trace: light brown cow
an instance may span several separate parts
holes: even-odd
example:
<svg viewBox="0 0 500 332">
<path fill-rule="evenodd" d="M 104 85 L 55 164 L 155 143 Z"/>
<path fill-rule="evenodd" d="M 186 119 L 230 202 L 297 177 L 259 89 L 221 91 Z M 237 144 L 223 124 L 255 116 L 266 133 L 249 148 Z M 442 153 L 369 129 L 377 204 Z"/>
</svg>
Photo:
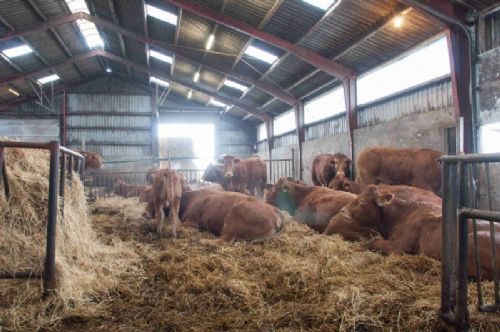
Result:
<svg viewBox="0 0 500 332">
<path fill-rule="evenodd" d="M 181 219 L 184 226 L 193 227 L 210 232 L 220 237 L 220 241 L 230 243 L 238 240 L 257 241 L 266 239 L 272 237 L 283 229 L 285 220 L 280 211 L 270 205 L 263 202 L 257 198 L 234 192 L 219 192 L 202 189 L 184 193 L 181 202 Z"/>
<path fill-rule="evenodd" d="M 428 149 L 400 148 L 375 146 L 366 148 L 359 153 L 356 163 L 357 169 L 357 173 L 356 182 L 368 184 L 408 185 L 432 191 L 439 194 L 441 189 L 441 178 L 442 168 L 437 159 L 443 155 L 441 152 Z"/>
<path fill-rule="evenodd" d="M 154 206 L 154 214 L 157 220 L 157 231 L 160 235 L 164 235 L 164 222 L 165 214 L 164 210 L 167 206 L 169 209 L 169 219 L 172 225 L 173 238 L 177 237 L 177 226 L 179 223 L 179 211 L 182 192 L 182 176 L 175 171 L 170 169 L 163 169 L 154 173 L 153 178 L 152 190 L 150 193 Z"/>
<path fill-rule="evenodd" d="M 320 186 L 328 186 L 329 182 L 337 175 L 343 175 L 347 177 L 351 177 L 350 168 L 351 161 L 346 155 L 339 153 L 333 154 L 321 154 L 316 156 L 313 161 L 312 166 L 312 180 L 315 185 Z"/>
<path fill-rule="evenodd" d="M 307 225 L 318 232 L 323 232 L 327 226 L 332 216 L 338 213 L 343 207 L 356 199 L 357 195 L 345 192 L 332 190 L 328 188 L 315 186 L 308 186 L 289 181 L 282 177 L 266 194 L 265 198 L 266 202 L 286 211 L 297 220 Z"/>
<path fill-rule="evenodd" d="M 365 246 L 369 249 L 387 254 L 394 253 L 421 254 L 440 260 L 442 248 L 442 208 L 440 198 L 432 192 L 408 186 L 394 186 L 378 187 L 371 184 L 361 193 L 357 199 L 346 206 L 336 215 L 331 220 L 324 234 L 339 234 L 347 240 L 355 240 L 376 235 L 382 236 L 372 240 Z M 491 254 L 489 250 L 489 234 L 486 230 L 486 225 L 480 225 L 478 236 L 480 244 L 481 264 L 484 278 L 491 278 L 492 267 L 491 262 Z M 469 276 L 475 276 L 474 265 L 469 264 Z M 471 260 L 471 247 L 473 241 L 469 241 L 469 255 Z M 497 253 L 500 248 L 500 240 L 496 240 Z M 497 265 L 500 269 L 500 257 L 497 257 Z M 497 230 L 497 239 L 500 239 L 500 234 Z"/>
<path fill-rule="evenodd" d="M 253 157 L 243 160 L 234 157 L 229 155 L 227 155 L 222 158 L 224 175 L 228 183 L 225 189 L 243 193 L 251 192 L 250 194 L 262 197 L 263 195 L 267 180 L 267 168 L 265 162 L 258 157 Z"/>
<path fill-rule="evenodd" d="M 117 180 L 117 181 L 113 183 L 113 191 L 115 194 L 126 198 L 140 196 L 142 192 L 143 192 L 148 189 L 148 186 L 142 185 L 130 185 L 120 179 Z"/>
<path fill-rule="evenodd" d="M 79 153 L 85 157 L 85 169 L 97 169 L 102 167 L 102 158 L 99 154 L 94 152 L 78 151 Z"/>
</svg>

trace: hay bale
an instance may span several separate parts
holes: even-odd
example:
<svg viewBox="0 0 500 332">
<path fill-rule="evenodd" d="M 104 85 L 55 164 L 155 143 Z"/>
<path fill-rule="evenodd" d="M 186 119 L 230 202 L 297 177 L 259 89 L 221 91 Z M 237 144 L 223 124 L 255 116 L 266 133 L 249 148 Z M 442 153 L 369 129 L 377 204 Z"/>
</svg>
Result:
<svg viewBox="0 0 500 332">
<path fill-rule="evenodd" d="M 73 177 L 71 186 L 66 181 L 65 210 L 64 219 L 58 214 L 56 246 L 56 264 L 58 287 L 56 294 L 48 300 L 40 302 L 41 280 L 0 280 L 0 328 L 11 329 L 30 329 L 52 327 L 65 317 L 75 312 L 96 310 L 95 299 L 106 294 L 118 284 L 120 275 L 127 273 L 138 273 L 137 256 L 120 242 L 106 245 L 99 241 L 91 225 L 83 186 L 79 178 Z M 6 149 L 6 161 L 11 193 L 9 200 L 5 197 L 2 186 L 0 196 L 0 266 L 2 271 L 42 270 L 45 248 L 48 195 L 49 153 L 44 150 L 16 149 Z"/>
<path fill-rule="evenodd" d="M 371 331 L 376 330 L 392 330 L 411 331 L 448 329 L 438 317 L 440 298 L 440 262 L 423 256 L 395 255 L 387 257 L 364 250 L 358 244 L 344 241 L 340 237 L 319 235 L 303 225 L 292 222 L 280 235 L 261 243 L 238 243 L 234 245 L 219 245 L 214 236 L 194 229 L 180 227 L 179 239 L 161 238 L 154 233 L 154 221 L 126 217 L 139 215 L 143 208 L 135 199 L 122 199 L 113 202 L 99 201 L 99 211 L 105 213 L 94 216 L 94 222 L 103 238 L 112 235 L 131 242 L 143 262 L 144 278 L 125 277 L 117 293 L 105 304 L 99 320 L 88 319 L 84 324 L 68 324 L 66 328 L 105 328 L 119 330 L 319 330 L 326 331 L 349 330 Z M 476 295 L 473 283 L 470 287 L 471 320 L 474 330 L 496 331 L 500 325 L 500 314 L 479 314 L 475 308 Z M 485 292 L 493 294 L 489 284 Z M 119 206 L 120 212 L 113 211 L 113 206 Z"/>
</svg>

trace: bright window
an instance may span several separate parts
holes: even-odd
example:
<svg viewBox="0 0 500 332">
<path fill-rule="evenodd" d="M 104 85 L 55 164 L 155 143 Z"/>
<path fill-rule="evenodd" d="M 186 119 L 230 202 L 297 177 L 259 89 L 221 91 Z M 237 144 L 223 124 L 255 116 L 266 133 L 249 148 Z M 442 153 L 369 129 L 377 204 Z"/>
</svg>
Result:
<svg viewBox="0 0 500 332">
<path fill-rule="evenodd" d="M 84 20 L 77 20 L 76 22 L 89 48 L 102 47 L 104 44 L 94 23 Z M 90 14 L 89 10 L 85 1 L 86 0 L 65 0 L 68 7 L 72 13 L 81 12 L 85 13 Z"/>
<path fill-rule="evenodd" d="M 153 83 L 166 87 L 169 87 L 169 82 L 163 80 L 159 78 L 152 76 L 150 78 L 150 82 Z"/>
<path fill-rule="evenodd" d="M 262 140 L 267 139 L 267 136 L 266 125 L 267 124 L 263 123 L 262 124 L 258 126 L 257 131 L 257 138 L 259 141 Z"/>
<path fill-rule="evenodd" d="M 249 56 L 268 63 L 271 64 L 278 59 L 278 56 L 251 45 L 250 44 L 245 51 L 245 55 L 246 54 Z"/>
<path fill-rule="evenodd" d="M 304 113 L 304 119 L 306 124 L 321 120 L 343 112 L 345 111 L 344 91 L 342 86 L 330 91 L 306 103 Z"/>
<path fill-rule="evenodd" d="M 162 21 L 166 22 L 175 26 L 177 25 L 177 19 L 178 19 L 177 15 L 164 10 L 158 8 L 154 6 L 147 4 L 146 7 L 147 15 L 151 16 Z"/>
<path fill-rule="evenodd" d="M 325 10 L 329 8 L 336 0 L 302 0 L 305 2 L 320 9 Z M 343 0 L 338 0 L 336 5 L 341 4 L 339 3 Z"/>
<path fill-rule="evenodd" d="M 500 122 L 482 126 L 481 129 L 481 153 L 500 153 Z"/>
<path fill-rule="evenodd" d="M 152 57 L 165 62 L 172 64 L 173 60 L 172 57 L 156 51 L 151 49 L 149 51 L 149 55 Z"/>
<path fill-rule="evenodd" d="M 20 56 L 33 52 L 33 50 L 27 45 L 20 45 L 22 46 L 11 47 L 13 48 L 4 49 L 2 52 L 4 55 L 10 58 L 12 58 Z"/>
<path fill-rule="evenodd" d="M 39 78 L 37 81 L 38 81 L 38 83 L 42 85 L 48 83 L 58 80 L 60 78 L 57 74 L 53 74 L 51 75 Z"/>
<path fill-rule="evenodd" d="M 449 55 L 446 37 L 442 37 L 414 51 L 400 59 L 387 65 L 380 67 L 358 79 L 357 92 L 358 104 L 365 104 L 372 101 L 397 92 L 442 76 L 448 75 L 450 71 Z"/>
<path fill-rule="evenodd" d="M 290 111 L 278 116 L 274 119 L 274 135 L 276 136 L 295 129 L 295 115 L 294 111 Z"/>
<path fill-rule="evenodd" d="M 208 165 L 214 161 L 215 147 L 215 130 L 213 124 L 159 124 L 159 137 L 161 138 L 165 137 L 169 138 L 178 137 L 186 137 L 192 139 L 194 152 L 194 163 L 198 169 L 205 169 Z"/>
<path fill-rule="evenodd" d="M 227 105 L 223 103 L 212 98 L 211 100 L 210 98 L 209 105 L 210 105 L 218 107 L 227 107 Z"/>
<path fill-rule="evenodd" d="M 231 80 L 226 79 L 224 82 L 224 86 L 225 85 L 232 88 L 245 92 L 248 88 L 247 86 L 243 85 Z"/>
</svg>

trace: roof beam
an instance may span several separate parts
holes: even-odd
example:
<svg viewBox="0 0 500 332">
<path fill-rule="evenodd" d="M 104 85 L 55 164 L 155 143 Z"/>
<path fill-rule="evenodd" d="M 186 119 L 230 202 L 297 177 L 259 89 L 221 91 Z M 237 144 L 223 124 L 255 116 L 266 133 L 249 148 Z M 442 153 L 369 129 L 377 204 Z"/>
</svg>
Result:
<svg viewBox="0 0 500 332">
<path fill-rule="evenodd" d="M 256 106 L 247 102 L 236 100 L 232 98 L 214 91 L 209 90 L 185 81 L 170 76 L 136 63 L 130 60 L 126 59 L 105 51 L 99 50 L 101 55 L 109 59 L 129 66 L 134 69 L 147 73 L 150 75 L 155 76 L 163 80 L 178 84 L 192 90 L 198 91 L 206 95 L 216 99 L 229 105 L 231 104 L 250 114 L 251 114 L 262 120 L 266 120 L 271 118 L 265 114 L 258 112 Z"/>
<path fill-rule="evenodd" d="M 57 31 L 53 28 L 49 29 L 49 30 L 53 37 L 59 45 L 64 51 L 68 57 L 72 57 L 73 55 Z M 45 22 L 48 20 L 44 13 L 42 11 L 38 6 L 33 0 L 27 0 L 28 5 L 33 9 L 40 18 L 41 19 Z M 75 68 L 81 77 L 85 77 L 85 75 L 81 68 L 79 67 L 77 63 L 74 63 Z"/>
<path fill-rule="evenodd" d="M 418 10 L 427 15 L 430 15 L 447 24 L 450 25 L 458 24 L 465 25 L 467 24 L 467 10 L 460 6 L 458 6 L 447 0 L 436 0 L 425 2 L 417 0 L 400 0 L 401 2 Z"/>
<path fill-rule="evenodd" d="M 148 38 L 149 38 L 148 24 L 147 19 L 146 5 L 144 0 L 140 0 L 141 7 L 142 9 L 142 14 L 144 35 Z M 145 54 L 146 58 L 146 63 L 147 67 L 150 67 L 149 47 L 149 43 L 144 43 Z"/>
<path fill-rule="evenodd" d="M 304 61 L 333 76 L 339 79 L 343 79 L 355 74 L 351 69 L 334 61 L 328 59 L 312 51 L 287 41 L 276 36 L 263 31 L 251 25 L 233 18 L 216 12 L 208 8 L 186 0 L 163 0 L 178 7 L 191 12 L 201 17 L 211 20 L 247 35 L 280 48 L 296 56 Z"/>
<path fill-rule="evenodd" d="M 63 24 L 70 23 L 80 19 L 87 20 L 107 29 L 111 30 L 134 40 L 154 46 L 161 50 L 168 52 L 175 53 L 179 58 L 199 66 L 202 65 L 206 68 L 222 74 L 233 77 L 239 80 L 255 86 L 264 91 L 274 96 L 290 105 L 295 105 L 298 101 L 293 95 L 270 83 L 264 82 L 259 82 L 252 78 L 246 76 L 231 72 L 223 68 L 218 64 L 214 63 L 209 65 L 195 60 L 188 56 L 184 50 L 180 47 L 173 45 L 148 38 L 142 35 L 116 25 L 112 22 L 81 12 L 51 20 L 37 26 L 10 32 L 0 36 L 0 42 L 18 37 L 22 37 Z"/>
<path fill-rule="evenodd" d="M 337 60 L 342 57 L 361 44 L 375 35 L 393 21 L 395 17 L 402 15 L 406 15 L 413 10 L 404 6 L 397 6 L 394 10 L 383 18 L 372 27 L 368 30 L 360 35 L 354 40 L 350 42 L 340 51 L 331 57 L 332 60 Z M 310 72 L 284 90 L 289 91 L 298 86 L 314 76 L 320 72 L 319 68 Z M 259 108 L 263 109 L 270 104 L 276 100 L 276 98 L 272 98 Z M 325 84 L 323 87 L 332 83 L 337 80 L 333 79 Z M 299 96 L 300 99 L 304 98 L 304 96 Z"/>
</svg>

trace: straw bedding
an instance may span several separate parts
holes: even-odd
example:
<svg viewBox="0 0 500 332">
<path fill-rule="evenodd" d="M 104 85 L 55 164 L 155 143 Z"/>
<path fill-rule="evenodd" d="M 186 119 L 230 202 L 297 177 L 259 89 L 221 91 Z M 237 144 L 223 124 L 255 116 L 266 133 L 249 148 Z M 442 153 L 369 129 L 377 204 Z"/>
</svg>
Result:
<svg viewBox="0 0 500 332">
<path fill-rule="evenodd" d="M 9 330 L 45 327 L 63 331 L 106 330 L 116 331 L 149 330 L 319 330 L 323 331 L 346 330 L 370 331 L 377 330 L 437 330 L 445 328 L 438 317 L 440 281 L 440 263 L 425 257 L 403 256 L 383 256 L 363 250 L 358 244 L 346 242 L 337 237 L 318 235 L 302 225 L 292 223 L 278 236 L 268 241 L 251 244 L 220 245 L 212 235 L 181 227 L 178 239 L 161 238 L 156 235 L 154 222 L 141 217 L 143 207 L 136 198 L 102 200 L 94 204 L 90 224 L 87 215 L 80 182 L 72 187 L 74 198 L 67 200 L 64 231 L 59 235 L 58 262 L 60 289 L 57 295 L 49 300 L 39 301 L 40 281 L 0 281 L 0 325 Z M 44 211 L 46 183 L 34 176 L 46 156 L 29 154 L 8 157 L 11 168 L 17 159 L 19 165 L 9 170 L 12 178 L 18 171 L 15 182 L 30 184 L 21 191 L 18 184 L 12 184 L 14 196 L 9 203 L 9 215 L 1 198 L 0 234 L 9 241 L 0 247 L 1 263 L 10 269 L 41 265 L 40 249 L 29 249 L 41 245 Z M 500 326 L 500 314 L 480 314 L 473 307 L 476 293 L 471 285 L 471 318 L 474 330 L 497 331 Z M 71 223 L 76 233 L 67 233 Z"/>
</svg>

